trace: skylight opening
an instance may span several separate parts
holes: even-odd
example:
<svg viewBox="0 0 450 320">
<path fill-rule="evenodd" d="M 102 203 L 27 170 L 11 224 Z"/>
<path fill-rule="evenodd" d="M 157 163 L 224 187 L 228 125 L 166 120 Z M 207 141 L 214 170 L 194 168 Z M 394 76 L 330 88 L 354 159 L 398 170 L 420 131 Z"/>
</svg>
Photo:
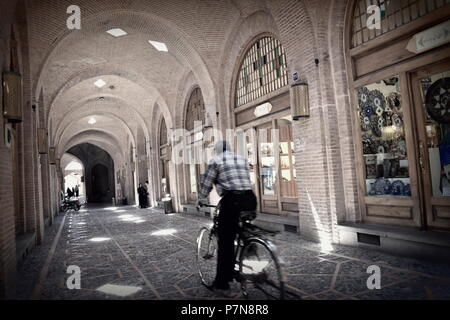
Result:
<svg viewBox="0 0 450 320">
<path fill-rule="evenodd" d="M 101 88 L 106 85 L 106 82 L 101 79 L 98 80 L 93 84 L 99 88 Z"/>
<path fill-rule="evenodd" d="M 126 33 L 123 29 L 117 28 L 113 28 L 115 29 L 108 30 L 107 33 L 117 38 L 118 37 L 124 36 L 127 35 L 127 31 Z"/>
<path fill-rule="evenodd" d="M 161 52 L 168 52 L 168 49 L 165 43 L 155 41 L 151 41 L 150 39 L 149 43 L 156 49 Z"/>
</svg>

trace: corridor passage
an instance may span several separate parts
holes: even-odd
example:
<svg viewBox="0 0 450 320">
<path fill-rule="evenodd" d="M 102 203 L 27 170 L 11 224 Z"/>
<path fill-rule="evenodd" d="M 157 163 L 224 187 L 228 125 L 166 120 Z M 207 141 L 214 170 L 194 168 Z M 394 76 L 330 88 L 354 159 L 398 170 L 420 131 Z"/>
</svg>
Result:
<svg viewBox="0 0 450 320">
<path fill-rule="evenodd" d="M 43 244 L 35 249 L 18 270 L 17 299 L 151 299 L 223 299 L 202 286 L 197 274 L 194 254 L 197 231 L 203 226 L 211 223 L 210 218 L 189 214 L 176 214 L 166 215 L 158 209 L 139 209 L 129 206 L 104 208 L 97 206 L 56 217 L 55 223 L 48 231 L 48 235 Z M 450 268 L 446 265 L 396 257 L 369 250 L 339 246 L 328 252 L 321 252 L 319 244 L 302 240 L 296 233 L 280 233 L 273 239 L 283 260 L 289 292 L 296 293 L 287 298 L 292 299 L 438 299 L 450 299 Z M 371 264 L 381 267 L 381 290 L 368 290 L 366 283 L 369 275 L 366 271 Z M 66 272 L 69 266 L 78 266 L 81 270 L 81 290 L 68 290 L 66 280 L 70 275 Z"/>
</svg>

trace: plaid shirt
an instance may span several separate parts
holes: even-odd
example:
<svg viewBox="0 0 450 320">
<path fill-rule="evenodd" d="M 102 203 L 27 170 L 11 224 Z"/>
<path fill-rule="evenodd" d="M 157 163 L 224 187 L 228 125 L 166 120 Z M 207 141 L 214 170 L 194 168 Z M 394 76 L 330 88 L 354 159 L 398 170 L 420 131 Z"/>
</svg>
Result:
<svg viewBox="0 0 450 320">
<path fill-rule="evenodd" d="M 214 185 L 215 185 L 217 191 L 220 196 L 224 196 L 224 191 L 231 190 L 252 190 L 253 188 L 250 178 L 247 160 L 243 157 L 234 153 L 227 151 L 214 157 L 210 162 L 201 184 L 198 197 L 200 201 L 202 200 L 206 200 Z"/>
</svg>

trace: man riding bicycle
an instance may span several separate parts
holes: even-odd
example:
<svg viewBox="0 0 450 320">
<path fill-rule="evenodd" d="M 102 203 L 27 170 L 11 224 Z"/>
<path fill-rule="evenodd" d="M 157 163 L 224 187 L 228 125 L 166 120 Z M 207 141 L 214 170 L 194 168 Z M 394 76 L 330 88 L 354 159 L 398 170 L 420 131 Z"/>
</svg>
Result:
<svg viewBox="0 0 450 320">
<path fill-rule="evenodd" d="M 201 182 L 198 198 L 198 206 L 208 203 L 208 196 L 214 185 L 221 198 L 219 206 L 220 212 L 218 223 L 218 256 L 216 276 L 211 288 L 218 291 L 226 291 L 230 289 L 229 283 L 233 281 L 234 263 L 234 242 L 239 226 L 239 216 L 241 211 L 252 211 L 256 210 L 257 200 L 252 188 L 247 160 L 243 157 L 232 152 L 229 143 L 225 141 L 219 141 L 215 146 L 215 156 L 210 162 Z"/>
</svg>

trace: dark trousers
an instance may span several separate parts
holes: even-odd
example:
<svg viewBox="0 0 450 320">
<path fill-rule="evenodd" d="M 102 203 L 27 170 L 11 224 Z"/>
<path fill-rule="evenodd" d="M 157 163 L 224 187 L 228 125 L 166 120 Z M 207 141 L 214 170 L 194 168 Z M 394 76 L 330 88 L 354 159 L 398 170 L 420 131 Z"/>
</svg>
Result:
<svg viewBox="0 0 450 320">
<path fill-rule="evenodd" d="M 235 250 L 234 241 L 236 237 L 239 225 L 239 216 L 241 211 L 252 211 L 256 210 L 257 201 L 254 193 L 251 191 L 240 192 L 240 193 L 227 192 L 220 202 L 220 212 L 218 220 L 218 257 L 216 279 L 216 287 L 220 289 L 227 289 L 230 283 L 233 279 L 233 274 L 235 262 L 234 256 Z"/>
</svg>

